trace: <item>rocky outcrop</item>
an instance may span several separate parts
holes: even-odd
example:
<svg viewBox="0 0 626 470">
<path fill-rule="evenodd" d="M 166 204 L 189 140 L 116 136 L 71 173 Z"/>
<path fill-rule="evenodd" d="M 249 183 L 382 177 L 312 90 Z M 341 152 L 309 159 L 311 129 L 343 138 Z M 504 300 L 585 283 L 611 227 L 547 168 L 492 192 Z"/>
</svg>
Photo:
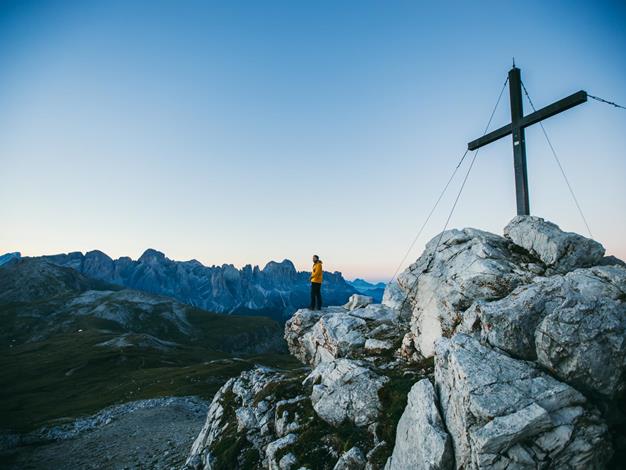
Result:
<svg viewBox="0 0 626 470">
<path fill-rule="evenodd" d="M 605 257 L 601 245 L 577 235 L 563 232 L 555 225 L 534 217 L 517 217 L 507 227 L 504 237 L 473 229 L 449 230 L 429 241 L 422 256 L 386 288 L 382 305 L 355 296 L 345 307 L 326 308 L 321 311 L 300 310 L 285 324 L 285 335 L 291 354 L 313 368 L 282 401 L 299 405 L 297 413 L 275 414 L 273 444 L 263 447 L 263 468 L 364 468 L 370 470 L 515 468 L 607 469 L 616 439 L 626 440 L 622 434 L 623 416 L 615 412 L 626 389 L 626 265 Z M 334 439 L 310 438 L 310 429 L 323 430 Z M 309 456 L 318 453 L 326 457 L 312 461 Z M 340 451 L 332 439 L 340 440 Z"/>
<path fill-rule="evenodd" d="M 343 307 L 348 310 L 353 310 L 364 307 L 373 303 L 374 299 L 371 297 L 357 294 L 353 294 L 350 298 L 348 302 Z"/>
<path fill-rule="evenodd" d="M 226 383 L 215 396 L 210 406 L 205 424 L 194 444 L 186 464 L 187 469 L 231 468 L 236 469 L 266 468 L 271 469 L 345 469 L 382 468 L 379 455 L 375 452 L 387 446 L 376 435 L 376 423 L 381 408 L 377 391 L 388 379 L 377 375 L 364 364 L 356 364 L 346 359 L 338 359 L 333 381 L 327 378 L 325 384 L 315 383 L 317 377 L 304 371 L 282 371 L 258 367 Z M 346 451 L 343 446 L 347 439 L 360 443 Z M 330 367 L 330 363 L 325 363 L 319 367 Z M 344 369 L 349 372 L 342 375 Z"/>
<path fill-rule="evenodd" d="M 245 373 L 239 378 L 226 384 L 215 398 L 204 429 L 198 439 L 188 462 L 189 468 L 220 468 L 228 462 L 229 468 L 358 469 L 381 470 L 390 452 L 391 441 L 385 440 L 402 410 L 397 407 L 393 413 L 383 412 L 387 407 L 396 406 L 397 388 L 403 391 L 408 377 L 420 376 L 418 372 L 404 369 L 402 363 L 389 358 L 409 324 L 400 322 L 395 311 L 383 305 L 367 305 L 349 310 L 339 307 L 330 307 L 319 311 L 301 310 L 285 325 L 285 335 L 294 354 L 307 364 L 315 366 L 313 370 L 291 372 L 262 369 Z M 221 449 L 234 447 L 239 449 L 238 455 L 246 455 L 249 462 L 240 457 L 235 461 Z M 343 447 L 346 440 L 355 444 L 347 450 Z M 238 426 L 228 426 L 236 421 Z"/>
<path fill-rule="evenodd" d="M 626 365 L 626 268 L 619 266 L 599 266 L 585 269 L 578 269 L 565 275 L 555 275 L 517 289 L 503 300 L 475 304 L 465 315 L 464 324 L 469 326 L 468 330 L 480 330 L 480 336 L 491 345 L 523 359 L 535 360 L 560 379 L 584 391 L 599 394 L 612 399 L 624 392 Z"/>
<path fill-rule="evenodd" d="M 351 358 L 360 359 L 384 351 L 388 351 L 398 346 L 402 336 L 408 327 L 408 323 L 400 316 L 398 311 L 380 304 L 369 304 L 365 301 L 365 306 L 355 307 L 361 301 L 360 296 L 353 296 L 350 305 L 354 307 L 350 310 L 342 307 L 330 307 L 317 312 L 306 309 L 298 310 L 285 326 L 285 336 L 290 352 L 304 363 L 315 366 L 322 362 L 331 361 L 336 358 Z"/>
<path fill-rule="evenodd" d="M 13 264 L 21 259 L 21 253 L 19 252 L 11 252 L 3 255 L 0 255 L 0 266 Z"/>
<path fill-rule="evenodd" d="M 290 352 L 304 363 L 315 365 L 321 362 L 329 361 L 337 357 L 347 357 L 351 351 L 360 350 L 366 342 L 365 334 L 368 328 L 364 319 L 350 315 L 346 315 L 346 310 L 340 307 L 333 307 L 318 311 L 313 311 L 306 309 L 298 310 L 290 320 L 286 323 L 285 336 Z"/>
<path fill-rule="evenodd" d="M 393 453 L 385 465 L 385 470 L 403 470 L 407 469 L 420 470 L 437 470 L 451 469 L 454 461 L 451 439 L 446 430 L 440 415 L 434 388 L 428 379 L 423 379 L 414 385 L 408 395 L 408 403 L 397 425 L 396 439 Z"/>
<path fill-rule="evenodd" d="M 440 339 L 437 349 L 435 377 L 445 423 L 452 438 L 457 468 L 508 468 L 515 465 L 536 468 L 604 468 L 611 455 L 611 446 L 607 427 L 599 415 L 580 392 L 542 372 L 531 364 L 510 358 L 482 345 L 467 335 L 459 334 L 450 339 Z"/>
<path fill-rule="evenodd" d="M 577 268 L 594 266 L 600 264 L 605 252 L 604 247 L 599 243 L 593 240 L 574 233 L 561 231 L 557 225 L 535 216 L 517 216 L 504 229 L 504 235 L 516 244 L 541 260 L 548 268 L 548 272 L 555 272 L 566 273 Z"/>
<path fill-rule="evenodd" d="M 360 470 L 364 469 L 367 463 L 366 457 L 361 450 L 357 447 L 353 447 L 342 455 L 333 468 L 333 470 Z"/>
<path fill-rule="evenodd" d="M 544 272 L 544 268 L 539 261 L 523 252 L 510 241 L 500 236 L 473 229 L 447 231 L 431 240 L 418 260 L 399 276 L 398 282 L 405 295 L 409 297 L 412 308 L 411 330 L 406 342 L 407 346 L 413 346 L 418 354 L 423 357 L 434 356 L 434 344 L 439 337 L 452 335 L 461 320 L 462 314 L 476 300 L 495 300 L 505 296 L 517 287 L 531 282 L 533 277 Z"/>
<path fill-rule="evenodd" d="M 276 451 L 281 447 L 280 443 L 274 443 L 268 456 L 267 448 L 275 439 L 274 428 L 274 420 L 276 412 L 276 404 L 273 396 L 268 391 L 277 383 L 287 385 L 290 381 L 285 375 L 271 369 L 259 367 L 243 373 L 236 379 L 231 379 L 217 392 L 210 405 L 205 424 L 193 445 L 185 466 L 189 468 L 210 468 L 221 459 L 233 459 L 232 464 L 243 468 L 258 462 L 262 457 L 269 468 L 269 460 L 276 458 Z M 248 445 L 251 451 L 244 454 L 222 454 L 227 449 L 237 449 Z M 289 434 L 280 438 L 285 439 Z"/>
<path fill-rule="evenodd" d="M 380 401 L 377 393 L 388 380 L 388 379 L 375 373 L 363 362 L 340 358 L 330 361 L 320 363 L 305 380 L 305 384 L 312 384 L 313 388 L 311 396 L 313 407 L 318 416 L 329 424 L 337 426 L 347 420 L 357 426 L 365 426 L 375 421 L 380 411 Z"/>
<path fill-rule="evenodd" d="M 205 266 L 196 260 L 182 262 L 171 260 L 157 250 L 147 249 L 137 261 L 124 257 L 114 260 L 101 251 L 96 250 L 83 254 L 79 252 L 41 257 L 52 263 L 72 268 L 88 277 L 101 280 L 109 283 L 155 294 L 170 296 L 181 302 L 216 313 L 265 314 L 279 321 L 287 318 L 300 307 L 309 304 L 310 273 L 298 272 L 291 261 L 269 262 L 262 270 L 257 266 L 246 265 L 240 270 L 231 265 Z M 324 277 L 323 297 L 326 305 L 342 305 L 356 290 L 344 280 L 341 273 L 325 272 Z"/>
</svg>

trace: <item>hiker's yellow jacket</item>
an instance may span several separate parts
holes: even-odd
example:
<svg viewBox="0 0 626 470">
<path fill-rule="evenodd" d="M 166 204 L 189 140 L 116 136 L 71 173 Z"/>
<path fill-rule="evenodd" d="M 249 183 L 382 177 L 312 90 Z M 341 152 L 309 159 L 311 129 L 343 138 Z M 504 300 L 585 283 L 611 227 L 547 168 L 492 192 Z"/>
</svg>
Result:
<svg viewBox="0 0 626 470">
<path fill-rule="evenodd" d="M 323 277 L 322 263 L 323 262 L 319 261 L 315 263 L 314 264 L 312 270 L 311 278 L 311 282 L 316 283 L 322 283 Z"/>
</svg>

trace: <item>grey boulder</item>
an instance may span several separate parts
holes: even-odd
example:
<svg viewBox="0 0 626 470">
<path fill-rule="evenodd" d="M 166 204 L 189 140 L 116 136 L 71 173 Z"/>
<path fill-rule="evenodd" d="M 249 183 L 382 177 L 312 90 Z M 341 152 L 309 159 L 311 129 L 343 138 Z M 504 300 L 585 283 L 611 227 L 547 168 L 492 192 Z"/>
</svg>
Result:
<svg viewBox="0 0 626 470">
<path fill-rule="evenodd" d="M 275 438 L 273 432 L 273 425 L 275 414 L 275 406 L 268 400 L 258 398 L 267 387 L 285 380 L 285 376 L 281 373 L 265 367 L 257 367 L 248 371 L 244 371 L 239 377 L 228 380 L 218 391 L 211 402 L 205 423 L 193 444 L 184 468 L 205 469 L 212 469 L 221 456 L 214 454 L 213 447 L 233 435 L 245 436 L 245 440 L 254 448 L 261 451 L 269 445 Z M 284 441 L 274 444 L 275 447 Z"/>
<path fill-rule="evenodd" d="M 536 360 L 558 378 L 586 392 L 591 392 L 613 399 L 623 392 L 626 385 L 626 268 L 615 265 L 575 270 L 565 275 L 556 275 L 519 288 L 502 300 L 476 304 L 466 315 L 488 343 L 517 357 L 529 360 Z"/>
<path fill-rule="evenodd" d="M 333 468 L 333 470 L 361 470 L 365 468 L 367 462 L 364 454 L 359 447 L 352 447 L 347 451 L 343 453 Z"/>
<path fill-rule="evenodd" d="M 598 242 L 575 233 L 562 231 L 556 224 L 535 216 L 517 216 L 504 228 L 504 235 L 517 245 L 522 247 L 542 261 L 555 272 L 565 273 L 577 268 L 594 266 L 600 263 L 604 255 L 604 247 Z"/>
<path fill-rule="evenodd" d="M 345 309 L 350 310 L 354 310 L 360 308 L 365 307 L 370 304 L 374 301 L 372 297 L 358 294 L 353 294 L 348 301 L 344 306 Z"/>
<path fill-rule="evenodd" d="M 329 307 L 319 311 L 304 309 L 298 310 L 290 320 L 286 322 L 284 336 L 291 354 L 302 361 L 314 367 L 323 362 L 332 361 L 337 358 L 362 358 L 364 354 L 374 352 L 366 347 L 367 341 L 372 348 L 391 349 L 396 341 L 398 342 L 408 327 L 407 322 L 400 317 L 397 311 L 381 304 L 370 304 L 350 311 L 342 307 Z"/>
<path fill-rule="evenodd" d="M 428 243 L 422 256 L 398 277 L 398 283 L 410 300 L 413 310 L 411 321 L 411 331 L 405 341 L 406 347 L 414 347 L 422 357 L 433 357 L 435 340 L 443 336 L 452 336 L 464 312 L 475 300 L 494 300 L 504 297 L 517 287 L 531 282 L 533 277 L 543 271 L 533 258 L 517 249 L 510 241 L 500 236 L 479 230 L 466 228 L 462 230 L 450 230 L 442 233 Z M 408 357 L 412 353 L 405 350 L 404 355 Z"/>
<path fill-rule="evenodd" d="M 322 420 L 336 427 L 347 420 L 357 426 L 366 426 L 376 421 L 380 411 L 380 401 L 378 392 L 389 379 L 374 372 L 363 362 L 342 358 L 320 363 L 309 375 L 304 381 L 304 385 L 312 385 L 311 402 L 316 413 Z"/>
<path fill-rule="evenodd" d="M 431 382 L 427 379 L 422 379 L 413 386 L 408 395 L 407 405 L 397 425 L 395 445 L 391 456 L 385 466 L 385 470 L 435 470 L 452 469 L 454 460 L 451 439 L 446 431 L 438 409 L 437 399 Z"/>
<path fill-rule="evenodd" d="M 268 470 L 290 470 L 295 467 L 296 461 L 295 457 L 289 453 L 278 459 L 277 454 L 284 449 L 294 444 L 297 440 L 297 436 L 294 434 L 287 434 L 287 435 L 269 443 L 267 446 L 265 451 Z"/>
<path fill-rule="evenodd" d="M 445 424 L 452 438 L 457 468 L 471 469 L 484 468 L 545 468 L 600 469 L 605 467 L 612 454 L 610 439 L 606 425 L 580 392 L 542 372 L 529 363 L 508 357 L 480 344 L 475 338 L 458 333 L 451 339 L 442 338 L 437 345 L 435 378 Z"/>
<path fill-rule="evenodd" d="M 298 310 L 285 326 L 285 336 L 290 352 L 301 361 L 314 366 L 322 362 L 333 360 L 334 358 L 347 356 L 351 350 L 361 349 L 364 345 L 366 340 L 365 334 L 368 330 L 368 326 L 365 320 L 359 317 L 348 314 L 347 310 L 341 307 L 332 307 L 319 311 L 313 311 L 306 309 Z"/>
</svg>

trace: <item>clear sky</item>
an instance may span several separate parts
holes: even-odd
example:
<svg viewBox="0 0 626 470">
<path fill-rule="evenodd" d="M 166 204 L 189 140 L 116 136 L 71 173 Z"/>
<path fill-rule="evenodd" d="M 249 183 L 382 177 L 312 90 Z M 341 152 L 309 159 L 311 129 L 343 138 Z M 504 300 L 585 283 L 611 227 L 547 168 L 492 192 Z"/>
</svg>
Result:
<svg viewBox="0 0 626 470">
<path fill-rule="evenodd" d="M 159 249 L 172 259 L 197 259 L 206 264 L 263 264 L 272 259 L 291 258 L 299 268 L 308 268 L 311 254 L 319 253 L 328 269 L 374 280 L 389 279 L 469 141 L 481 135 L 514 56 L 536 106 L 543 106 L 580 89 L 626 104 L 626 4 L 622 1 L 429 2 L 337 1 L 144 1 L 34 1 L 0 1 L 0 252 L 17 251 L 30 255 L 99 249 L 111 255 L 137 257 L 148 247 Z M 595 236 L 613 254 L 626 259 L 626 151 L 626 112 L 592 101 L 544 122 Z M 515 212 L 511 142 L 508 137 L 481 150 L 450 227 L 472 226 L 500 233 Z M 558 223 L 564 229 L 585 233 L 584 227 L 539 128 L 526 130 L 532 212 Z M 460 183 L 461 174 L 408 259 L 414 260 L 430 238 L 440 231 Z M 506 94 L 492 125 L 498 127 L 509 122 Z"/>
</svg>

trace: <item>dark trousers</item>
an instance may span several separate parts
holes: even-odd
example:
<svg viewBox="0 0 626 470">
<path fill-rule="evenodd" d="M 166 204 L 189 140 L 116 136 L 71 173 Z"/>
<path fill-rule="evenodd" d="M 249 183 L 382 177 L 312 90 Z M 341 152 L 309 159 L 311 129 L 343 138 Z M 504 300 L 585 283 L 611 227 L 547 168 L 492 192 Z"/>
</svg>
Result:
<svg viewBox="0 0 626 470">
<path fill-rule="evenodd" d="M 311 299 L 310 310 L 321 310 L 322 306 L 321 287 L 321 283 L 311 282 Z"/>
</svg>

